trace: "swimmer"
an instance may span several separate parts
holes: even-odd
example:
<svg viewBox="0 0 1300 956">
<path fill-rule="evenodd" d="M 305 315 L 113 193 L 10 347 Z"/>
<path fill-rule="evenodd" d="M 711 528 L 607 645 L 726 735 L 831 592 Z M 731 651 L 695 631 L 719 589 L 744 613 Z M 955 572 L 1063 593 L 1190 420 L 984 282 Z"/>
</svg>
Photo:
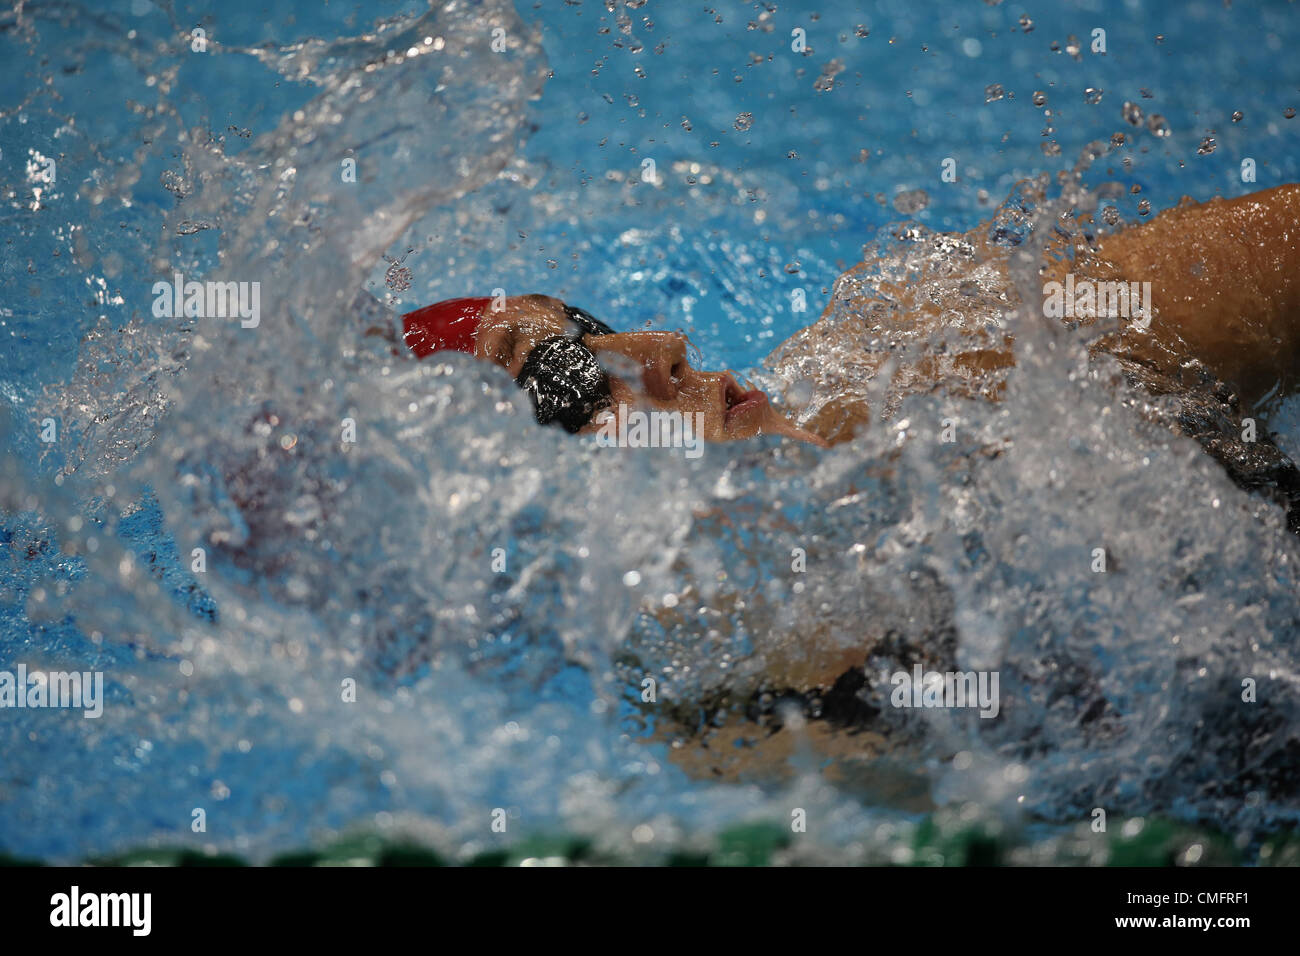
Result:
<svg viewBox="0 0 1300 956">
<path fill-rule="evenodd" d="M 625 411 L 637 409 L 702 415 L 701 438 L 710 441 L 731 441 L 770 433 L 825 446 L 824 439 L 791 423 L 773 407 L 762 391 L 741 387 L 730 373 L 695 370 L 687 359 L 687 339 L 679 333 L 655 331 L 619 332 L 587 312 L 544 294 L 504 298 L 495 309 L 490 298 L 461 298 L 438 303 L 403 315 L 403 342 L 418 359 L 439 351 L 461 351 L 503 367 L 530 396 L 540 424 L 557 424 L 572 433 L 596 432 L 612 415 L 617 428 Z"/>
<path fill-rule="evenodd" d="M 1151 283 L 1154 312 L 1147 329 L 1123 328 L 1098 346 L 1129 361 L 1176 376 L 1188 359 L 1195 359 L 1233 390 L 1240 411 L 1295 390 L 1300 383 L 1300 279 L 1296 271 L 1300 232 L 1300 184 L 1288 184 L 1235 199 L 1195 203 L 1188 200 L 1149 221 L 1093 240 L 1078 261 L 1063 259 L 1044 267 L 1044 282 L 1071 269 L 1086 270 L 1091 277 Z M 697 371 L 688 363 L 686 337 L 670 331 L 618 332 L 586 312 L 543 294 L 507 298 L 493 309 L 488 298 L 454 299 L 403 315 L 405 345 L 420 359 L 438 350 L 459 350 L 503 367 L 530 394 L 540 423 L 555 423 L 576 434 L 595 430 L 603 413 L 619 415 L 624 408 L 704 413 L 704 439 L 719 442 L 773 433 L 826 447 L 849 439 L 870 419 L 866 394 L 849 389 L 805 412 L 802 427 L 778 411 L 763 392 L 742 387 L 729 373 Z M 992 340 L 982 331 L 970 334 L 970 348 L 924 359 L 897 376 L 911 391 L 949 385 L 996 400 L 998 375 L 1015 363 L 1011 337 Z M 870 353 L 859 340 L 863 327 L 833 320 L 830 307 L 820 320 L 777 347 L 771 358 L 778 370 L 809 378 L 846 376 L 825 361 L 830 349 L 856 363 L 865 381 L 886 364 L 888 353 Z M 929 302 L 919 302 L 900 321 L 921 342 L 942 326 L 952 328 L 952 316 Z M 1006 277 L 1006 251 L 987 250 L 985 260 Z M 965 239 L 987 245 L 977 229 Z"/>
</svg>

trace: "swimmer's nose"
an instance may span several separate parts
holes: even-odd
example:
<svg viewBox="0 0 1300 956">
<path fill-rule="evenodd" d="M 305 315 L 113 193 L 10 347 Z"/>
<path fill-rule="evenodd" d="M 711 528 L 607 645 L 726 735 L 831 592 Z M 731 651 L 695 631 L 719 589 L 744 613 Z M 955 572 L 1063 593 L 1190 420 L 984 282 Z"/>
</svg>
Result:
<svg viewBox="0 0 1300 956">
<path fill-rule="evenodd" d="M 648 394 L 658 400 L 671 400 L 677 397 L 679 386 L 688 369 L 685 337 L 677 333 L 661 333 L 653 336 L 652 342 L 648 344 L 642 358 L 644 366 L 643 383 Z"/>
</svg>

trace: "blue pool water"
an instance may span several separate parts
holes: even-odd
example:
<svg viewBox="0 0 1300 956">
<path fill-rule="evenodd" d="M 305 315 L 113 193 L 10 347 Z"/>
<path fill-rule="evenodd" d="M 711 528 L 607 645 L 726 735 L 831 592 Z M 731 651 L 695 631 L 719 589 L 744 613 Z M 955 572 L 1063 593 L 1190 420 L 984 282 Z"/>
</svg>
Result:
<svg viewBox="0 0 1300 956">
<path fill-rule="evenodd" d="M 472 362 L 399 363 L 361 336 L 354 296 L 363 288 L 397 310 L 460 294 L 547 292 L 622 327 L 685 328 L 706 365 L 764 376 L 764 357 L 828 306 L 832 284 L 871 247 L 889 271 L 907 261 L 887 240 L 901 222 L 962 232 L 990 219 L 1020 180 L 1048 174 L 1038 232 L 1057 203 L 1113 205 L 1126 222 L 1190 197 L 1234 196 L 1300 178 L 1299 20 L 1293 3 L 852 3 L 797 4 L 581 3 L 127 3 L 27 3 L 0 13 L 1 309 L 0 666 L 104 672 L 107 702 L 98 721 L 65 711 L 0 711 L 0 852 L 71 860 L 155 842 L 266 856 L 362 827 L 412 836 L 467 855 L 529 832 L 577 831 L 628 855 L 808 809 L 803 852 L 822 860 L 893 858 L 898 836 L 933 807 L 1010 826 L 1086 827 L 1092 810 L 1173 816 L 1251 838 L 1295 821 L 1297 550 L 1279 507 L 1235 487 L 1195 444 L 1138 421 L 1077 367 L 1083 344 L 1024 331 L 1030 349 L 1000 407 L 920 396 L 893 422 L 827 454 L 766 441 L 685 457 L 614 455 L 533 425 L 516 388 Z M 866 646 L 869 670 L 909 665 L 912 656 L 1001 669 L 1007 703 L 996 726 L 950 713 L 889 715 L 883 743 L 787 718 L 789 752 L 718 774 L 701 755 L 700 726 L 726 725 L 725 704 L 796 686 L 801 662 Z M 261 282 L 261 323 L 155 318 L 153 284 L 175 275 Z M 1126 140 L 1084 169 L 1079 189 L 1056 179 L 1117 132 Z M 1300 417 L 1292 404 L 1272 420 L 1282 447 L 1300 452 Z M 957 446 L 928 440 L 945 414 L 969 425 Z M 670 713 L 640 706 L 643 675 L 653 674 Z M 1086 571 L 1098 545 L 1118 564 L 1102 579 Z M 1254 710 L 1236 704 L 1245 677 L 1261 687 Z M 792 548 L 809 555 L 807 580 L 791 578 Z M 738 730 L 727 750 L 757 750 L 753 733 Z M 1011 438 L 1013 448 L 985 462 L 978 449 Z M 345 418 L 358 428 L 354 447 L 338 439 Z"/>
</svg>

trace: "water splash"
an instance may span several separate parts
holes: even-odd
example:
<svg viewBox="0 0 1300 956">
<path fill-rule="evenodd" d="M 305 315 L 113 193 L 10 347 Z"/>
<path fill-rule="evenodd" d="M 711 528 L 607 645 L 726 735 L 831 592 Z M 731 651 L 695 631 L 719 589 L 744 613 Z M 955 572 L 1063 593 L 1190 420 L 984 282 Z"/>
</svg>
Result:
<svg viewBox="0 0 1300 956">
<path fill-rule="evenodd" d="M 525 288 L 549 256 L 575 289 L 638 321 L 692 316 L 692 303 L 716 299 L 732 325 L 696 336 L 707 355 L 724 335 L 775 345 L 770 292 L 747 281 L 766 273 L 786 292 L 791 261 L 810 277 L 839 274 L 816 250 L 775 250 L 745 230 L 791 231 L 809 215 L 794 182 L 692 158 L 656 184 L 625 174 L 560 185 L 545 162 L 523 154 L 529 103 L 550 79 L 538 40 L 505 3 L 418 13 L 280 45 L 213 44 L 214 64 L 261 65 L 270 81 L 300 84 L 300 102 L 255 137 L 218 134 L 192 116 L 178 80 L 188 33 L 168 15 L 139 26 L 85 11 L 127 72 L 110 77 L 136 104 L 129 118 L 61 115 L 25 95 L 16 109 L 90 175 L 75 191 L 59 180 L 69 227 L 41 229 L 55 194 L 26 181 L 3 213 L 31 263 L 5 258 L 4 280 L 24 283 L 47 262 L 74 256 L 81 269 L 49 278 L 30 322 L 67 310 L 65 375 L 5 378 L 9 405 L 59 424 L 62 439 L 46 448 L 6 410 L 3 497 L 8 568 L 2 638 L 6 658 L 105 669 L 111 702 L 104 719 L 32 728 L 6 722 L 0 746 L 33 772 L 0 780 L 5 846 L 67 858 L 151 839 L 268 853 L 366 822 L 434 834 L 467 853 L 488 843 L 486 813 L 501 806 L 518 827 L 568 826 L 617 844 L 646 819 L 667 837 L 801 806 L 821 810 L 820 857 L 890 845 L 912 810 L 942 803 L 1066 823 L 1097 807 L 1198 817 L 1247 831 L 1294 819 L 1296 548 L 1278 506 L 1241 488 L 1197 443 L 1158 424 L 1192 403 L 1214 429 L 1229 420 L 1179 386 L 1170 402 L 1087 348 L 1104 329 L 1054 330 L 1026 318 L 1055 230 L 1098 200 L 1076 180 L 1027 182 L 975 233 L 955 237 L 910 221 L 888 228 L 836 284 L 831 310 L 881 362 L 842 345 L 756 373 L 808 417 L 846 393 L 866 396 L 874 424 L 829 454 L 767 441 L 713 450 L 701 459 L 620 456 L 536 427 L 516 388 L 461 356 L 415 365 L 362 331 L 388 315 L 357 289 L 382 290 L 386 260 L 410 250 L 411 294 L 387 298 L 393 308 L 486 284 Z M 890 708 L 880 673 L 916 664 L 1001 671 L 1002 719 Z M 215 319 L 162 323 L 150 315 L 147 289 L 175 273 L 262 283 L 262 320 L 255 331 Z M 66 42 L 61 6 L 5 15 L 14 45 Z M 644 210 L 594 263 L 581 209 Z M 974 377 L 961 356 L 1016 339 L 1016 368 Z M 923 304 L 950 320 L 933 340 L 910 337 L 900 317 Z M 946 394 L 914 394 L 906 369 L 937 354 Z M 691 781 L 715 771 L 714 741 L 742 755 L 726 785 Z M 710 236 L 673 225 L 683 208 L 722 225 Z M 50 828 L 51 806 L 78 808 L 79 829 Z M 827 788 L 816 758 L 820 747 L 848 779 Z M 745 759 L 771 737 L 790 749 L 774 760 Z M 1241 707 L 1240 680 L 1258 681 L 1260 705 Z M 209 808 L 209 834 L 188 831 L 193 807 Z M 94 72 L 101 61 L 78 48 L 72 66 Z M 656 679 L 656 707 L 640 698 L 645 676 Z M 496 27 L 511 39 L 506 56 L 491 49 Z"/>
</svg>

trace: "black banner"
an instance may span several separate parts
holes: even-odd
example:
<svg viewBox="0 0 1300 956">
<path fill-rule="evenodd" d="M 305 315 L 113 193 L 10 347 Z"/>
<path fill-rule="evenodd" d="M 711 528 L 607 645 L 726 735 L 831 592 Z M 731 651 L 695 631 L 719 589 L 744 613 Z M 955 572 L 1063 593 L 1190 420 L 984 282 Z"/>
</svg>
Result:
<svg viewBox="0 0 1300 956">
<path fill-rule="evenodd" d="M 815 936 L 857 924 L 855 932 L 900 939 L 980 927 L 982 933 L 1040 932 L 1048 924 L 1061 939 L 1137 937 L 1147 944 L 1164 939 L 1183 941 L 1193 934 L 1229 944 L 1258 929 L 1278 931 L 1292 923 L 1283 912 L 1290 874 L 1266 869 L 923 869 L 654 869 L 570 867 L 547 876 L 470 868 L 192 868 L 81 868 L 0 869 L 6 939 L 15 942 L 39 935 L 55 939 L 75 933 L 82 944 L 95 936 L 106 942 L 165 941 L 337 943 L 346 938 L 410 932 L 427 936 L 434 926 L 520 935 L 538 941 L 560 926 L 575 936 L 587 929 L 661 932 L 672 913 L 708 909 L 729 934 L 759 932 L 771 918 L 798 934 Z"/>
</svg>

